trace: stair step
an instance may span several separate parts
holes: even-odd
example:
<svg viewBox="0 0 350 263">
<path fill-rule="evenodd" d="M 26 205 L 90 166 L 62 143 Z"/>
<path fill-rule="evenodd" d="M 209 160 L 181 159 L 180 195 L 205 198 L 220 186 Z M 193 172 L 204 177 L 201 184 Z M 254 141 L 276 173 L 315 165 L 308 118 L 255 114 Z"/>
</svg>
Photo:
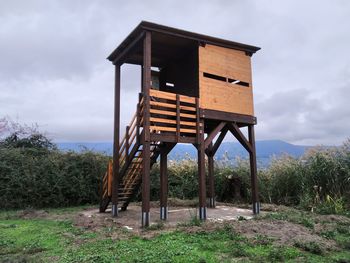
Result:
<svg viewBox="0 0 350 263">
<path fill-rule="evenodd" d="M 117 195 L 122 197 L 123 196 L 127 196 L 132 195 L 132 192 L 124 192 L 122 193 L 117 193 L 119 194 Z"/>
<path fill-rule="evenodd" d="M 125 186 L 125 184 L 121 184 L 120 185 L 119 184 L 120 188 L 124 188 L 122 187 Z M 132 184 L 130 185 L 133 186 L 137 185 L 137 183 L 136 183 Z"/>
<path fill-rule="evenodd" d="M 120 190 L 121 192 L 125 190 L 133 190 L 135 188 L 119 188 L 119 192 Z"/>
</svg>

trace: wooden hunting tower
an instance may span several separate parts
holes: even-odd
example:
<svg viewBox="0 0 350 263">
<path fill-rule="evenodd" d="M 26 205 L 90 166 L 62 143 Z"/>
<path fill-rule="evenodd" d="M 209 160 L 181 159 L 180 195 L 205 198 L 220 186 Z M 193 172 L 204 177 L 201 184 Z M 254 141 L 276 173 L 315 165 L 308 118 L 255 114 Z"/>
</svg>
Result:
<svg viewBox="0 0 350 263">
<path fill-rule="evenodd" d="M 208 207 L 215 207 L 214 178 L 214 155 L 228 131 L 232 133 L 249 153 L 250 160 L 253 211 L 256 215 L 260 209 L 258 198 L 256 156 L 254 132 L 256 121 L 254 114 L 251 65 L 251 56 L 261 48 L 168 27 L 148 22 L 141 22 L 113 52 L 108 58 L 115 66 L 115 101 L 113 158 L 103 179 L 102 187 L 100 211 L 105 211 L 110 201 L 112 201 L 112 216 L 118 216 L 118 205 L 121 211 L 126 210 L 131 198 L 142 188 L 142 226 L 148 226 L 150 222 L 150 169 L 160 155 L 160 216 L 164 221 L 167 217 L 167 198 L 168 188 L 167 165 L 167 155 L 177 143 L 192 143 L 198 151 L 199 219 L 206 220 L 207 194 L 208 189 Z M 126 129 L 125 136 L 120 141 L 120 66 L 125 63 L 136 64 L 142 66 L 142 83 L 135 115 Z M 208 180 L 206 180 L 205 165 L 205 154 L 208 158 Z M 248 140 L 241 131 L 241 127 L 248 127 Z M 206 181 L 210 182 L 207 190 Z"/>
</svg>

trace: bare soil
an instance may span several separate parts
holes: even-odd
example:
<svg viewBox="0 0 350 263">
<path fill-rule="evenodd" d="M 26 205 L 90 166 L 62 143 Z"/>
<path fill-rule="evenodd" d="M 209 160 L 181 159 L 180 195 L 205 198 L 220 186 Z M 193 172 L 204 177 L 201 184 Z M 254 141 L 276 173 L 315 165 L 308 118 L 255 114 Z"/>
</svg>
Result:
<svg viewBox="0 0 350 263">
<path fill-rule="evenodd" d="M 298 242 L 315 242 L 324 248 L 330 250 L 336 248 L 335 242 L 317 235 L 321 232 L 334 227 L 339 223 L 349 223 L 350 219 L 344 216 L 328 215 L 319 215 L 315 216 L 315 228 L 311 229 L 299 224 L 281 220 L 262 219 L 256 220 L 249 220 L 254 218 L 251 209 L 235 207 L 231 205 L 219 203 L 216 208 L 207 208 L 207 221 L 199 227 L 188 224 L 185 229 L 188 233 L 206 230 L 207 231 L 214 231 L 224 223 L 231 225 L 234 231 L 250 239 L 255 239 L 259 236 L 262 241 L 265 237 L 278 245 L 292 245 Z M 42 218 L 58 220 L 71 220 L 75 226 L 94 231 L 104 231 L 113 238 L 120 239 L 132 235 L 140 235 L 145 238 L 150 238 L 166 231 L 171 231 L 189 222 L 195 218 L 198 213 L 197 209 L 193 207 L 191 202 L 179 203 L 174 202 L 177 206 L 169 207 L 168 220 L 165 222 L 159 220 L 160 212 L 156 202 L 151 205 L 150 215 L 152 223 L 155 227 L 150 230 L 145 230 L 141 228 L 141 207 L 136 203 L 129 205 L 127 211 L 120 212 L 118 218 L 112 218 L 110 210 L 105 213 L 99 213 L 97 208 L 87 208 L 78 212 L 65 212 L 61 214 L 57 214 L 42 210 L 25 210 L 17 214 L 22 218 L 30 219 L 35 218 Z M 264 210 L 273 212 L 291 210 L 287 207 L 272 205 L 268 206 L 264 205 Z"/>
</svg>

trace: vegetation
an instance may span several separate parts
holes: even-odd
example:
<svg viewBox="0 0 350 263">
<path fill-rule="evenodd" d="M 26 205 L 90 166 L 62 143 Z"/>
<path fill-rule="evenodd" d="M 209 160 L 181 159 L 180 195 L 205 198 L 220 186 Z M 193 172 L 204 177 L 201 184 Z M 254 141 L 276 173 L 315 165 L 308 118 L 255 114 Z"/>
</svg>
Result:
<svg viewBox="0 0 350 263">
<path fill-rule="evenodd" d="M 16 127 L 8 136 L 0 140 L 0 208 L 50 207 L 67 206 L 97 203 L 99 199 L 98 190 L 100 179 L 107 165 L 108 157 L 104 155 L 86 151 L 79 153 L 59 151 L 51 141 L 31 127 Z"/>
<path fill-rule="evenodd" d="M 340 147 L 334 148 L 320 148 L 311 150 L 299 159 L 294 158 L 290 156 L 283 156 L 273 159 L 269 167 L 258 171 L 258 176 L 260 200 L 265 203 L 270 203 L 297 206 L 320 213 L 336 214 L 349 213 L 350 205 L 350 139 Z M 250 177 L 249 164 L 247 160 L 237 159 L 236 166 L 230 166 L 224 161 L 217 161 L 215 169 L 215 183 L 217 200 L 224 202 L 233 201 L 241 201 L 249 204 L 251 198 Z M 196 174 L 197 164 L 196 160 L 187 159 L 180 162 L 171 162 L 169 166 L 169 196 L 187 199 L 197 198 L 197 179 Z M 151 176 L 152 179 L 151 190 L 152 199 L 157 200 L 159 195 L 159 166 L 156 165 L 152 171 Z M 241 186 L 238 194 L 242 200 L 235 200 L 235 194 L 232 186 L 238 182 Z"/>
<path fill-rule="evenodd" d="M 105 170 L 109 156 L 92 152 L 87 150 L 80 153 L 59 151 L 51 141 L 34 127 L 22 126 L 12 123 L 5 136 L 0 132 L 0 202 L 2 208 L 49 207 L 67 206 L 98 203 L 99 196 L 98 192 L 101 177 Z M 313 149 L 298 160 L 289 156 L 282 156 L 274 159 L 269 167 L 258 171 L 260 200 L 265 203 L 271 203 L 298 206 L 308 210 L 314 210 L 321 213 L 348 213 L 350 201 L 350 139 L 344 143 L 342 147 Z M 251 194 L 249 164 L 247 160 L 238 159 L 235 166 L 231 166 L 223 160 L 216 162 L 215 173 L 215 183 L 217 200 L 225 202 L 238 201 L 249 203 Z M 188 158 L 180 162 L 170 161 L 169 170 L 169 196 L 184 199 L 193 199 L 197 197 L 197 161 Z M 155 164 L 151 174 L 151 197 L 154 201 L 159 199 L 159 165 Z M 239 193 L 232 193 L 233 186 L 240 183 Z"/>
<path fill-rule="evenodd" d="M 112 227 L 105 225 L 92 228 L 83 227 L 76 224 L 78 213 L 87 207 L 79 207 L 68 209 L 49 209 L 43 217 L 39 211 L 32 210 L 28 217 L 23 217 L 25 211 L 9 211 L 0 213 L 0 262 L 7 262 L 160 262 L 234 262 L 238 261 L 249 262 L 345 262 L 350 258 L 350 232 L 350 220 L 344 220 L 345 217 L 334 218 L 320 217 L 316 214 L 308 213 L 289 208 L 285 208 L 280 211 L 267 214 L 254 220 L 236 221 L 213 225 L 205 223 L 194 225 L 190 222 L 171 229 L 161 223 L 156 224 L 140 233 L 128 231 L 119 227 Z M 280 243 L 276 237 L 257 232 L 254 236 L 247 236 L 236 227 L 242 224 L 246 224 L 245 228 L 249 229 L 249 223 L 261 224 L 261 229 L 266 229 L 264 224 L 272 222 L 280 225 L 284 222 L 291 222 L 303 228 L 303 220 L 304 216 L 316 224 L 319 230 L 312 232 L 315 239 L 322 239 L 331 242 L 336 242 L 334 246 L 327 247 L 312 240 L 303 240 L 287 243 Z M 327 229 L 328 233 L 326 238 L 322 229 Z M 281 231 L 280 236 L 286 235 Z"/>
<path fill-rule="evenodd" d="M 169 229 L 162 221 L 152 225 L 139 234 L 116 226 L 103 218 L 95 227 L 78 225 L 82 218 L 80 212 L 87 208 L 86 204 L 96 204 L 99 198 L 98 191 L 99 182 L 107 164 L 108 156 L 87 151 L 81 153 L 67 152 L 60 152 L 51 141 L 31 127 L 22 127 L 16 126 L 4 136 L 0 126 L 0 201 L 2 210 L 0 214 L 0 262 L 194 262 L 297 262 L 349 262 L 350 254 L 350 221 L 349 217 L 350 191 L 350 141 L 345 142 L 341 148 L 322 148 L 308 152 L 300 160 L 285 156 L 274 159 L 269 168 L 260 170 L 258 175 L 261 201 L 265 203 L 275 203 L 291 207 L 279 206 L 271 212 L 250 220 L 241 217 L 235 222 L 211 226 L 198 220 L 197 213 L 192 215 L 189 220 Z M 249 166 L 246 160 L 237 160 L 237 166 L 230 166 L 224 161 L 216 162 L 215 172 L 216 192 L 219 201 L 237 201 L 236 197 L 240 196 L 240 201 L 246 203 L 251 199 Z M 169 166 L 169 196 L 184 199 L 194 199 L 197 195 L 197 162 L 188 158 L 181 162 L 171 162 Z M 294 237 L 295 233 L 283 233 L 284 229 L 293 228 L 302 231 L 302 239 L 291 242 L 283 242 L 272 232 L 264 231 L 272 224 L 276 224 L 281 236 Z M 151 174 L 151 195 L 154 200 L 158 200 L 159 192 L 159 166 L 155 165 Z M 257 230 L 251 236 L 241 229 L 251 229 L 252 222 Z M 232 193 L 232 184 L 240 184 L 239 193 Z M 45 207 L 47 209 L 39 211 L 34 208 Z M 27 208 L 23 210 L 8 210 L 13 208 Z M 87 217 L 88 222 L 92 222 L 96 219 Z M 265 204 L 265 212 L 270 207 Z M 60 206 L 65 208 L 47 208 Z M 299 206 L 299 210 L 290 208 Z M 182 201 L 191 204 L 196 202 Z M 323 216 L 319 214 L 333 214 Z M 74 205 L 86 205 L 78 207 Z"/>
</svg>

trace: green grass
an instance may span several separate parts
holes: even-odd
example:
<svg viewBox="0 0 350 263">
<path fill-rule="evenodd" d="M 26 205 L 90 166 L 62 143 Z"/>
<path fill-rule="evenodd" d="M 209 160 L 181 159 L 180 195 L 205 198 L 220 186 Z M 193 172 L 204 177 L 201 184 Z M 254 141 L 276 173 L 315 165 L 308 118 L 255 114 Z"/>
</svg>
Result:
<svg viewBox="0 0 350 263">
<path fill-rule="evenodd" d="M 47 219 L 14 219 L 16 213 L 0 212 L 0 261 L 15 262 L 208 262 L 303 262 L 346 262 L 350 257 L 350 249 L 348 245 L 350 240 L 349 225 L 338 225 L 329 233 L 321 233 L 339 244 L 340 249 L 333 251 L 324 251 L 317 243 L 299 243 L 292 246 L 284 246 L 275 244 L 274 239 L 268 236 L 258 234 L 253 238 L 249 239 L 235 232 L 231 225 L 225 224 L 212 231 L 206 230 L 202 224 L 197 232 L 188 231 L 193 225 L 182 226 L 176 231 L 163 233 L 147 239 L 130 233 L 126 235 L 121 228 L 114 227 L 110 229 L 102 228 L 98 231 L 93 231 L 73 226 L 72 222 Z M 315 222 L 311 216 L 302 214 L 306 221 L 291 214 L 275 213 L 265 217 L 269 220 L 287 220 L 294 221 L 312 229 Z M 147 229 L 145 233 L 154 230 L 158 231 L 163 228 L 163 224 L 157 224 L 152 228 Z M 78 207 L 66 212 L 73 213 L 79 211 Z M 57 214 L 61 213 L 62 209 L 58 209 Z M 55 210 L 50 210 L 50 213 L 55 213 Z M 111 238 L 111 232 L 115 238 Z"/>
</svg>

